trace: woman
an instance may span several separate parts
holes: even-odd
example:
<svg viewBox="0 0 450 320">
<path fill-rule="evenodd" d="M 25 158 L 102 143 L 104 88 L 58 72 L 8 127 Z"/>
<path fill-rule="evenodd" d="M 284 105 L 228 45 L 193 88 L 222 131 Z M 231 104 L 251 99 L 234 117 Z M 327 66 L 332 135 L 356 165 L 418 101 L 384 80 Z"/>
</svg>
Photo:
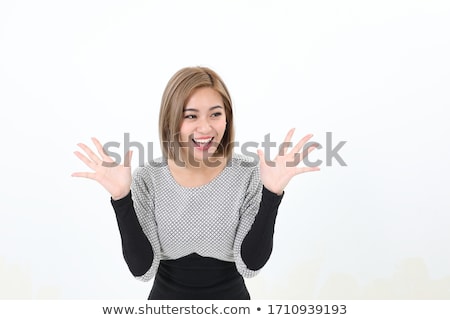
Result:
<svg viewBox="0 0 450 320">
<path fill-rule="evenodd" d="M 74 154 L 95 172 L 76 172 L 73 176 L 95 179 L 111 194 L 111 202 L 115 211 L 121 236 L 124 257 L 132 274 L 139 279 L 146 281 L 156 277 L 148 299 L 251 299 L 242 277 L 254 277 L 265 264 L 271 255 L 275 220 L 284 189 L 292 177 L 300 173 L 320 170 L 316 167 L 297 167 L 298 163 L 313 147 L 304 152 L 300 151 L 312 135 L 306 136 L 287 152 L 294 129 L 289 131 L 277 157 L 272 161 L 265 161 L 263 152 L 258 150 L 259 161 L 233 153 L 234 134 L 232 105 L 229 93 L 221 78 L 213 70 L 203 67 L 181 69 L 169 80 L 162 99 L 159 122 L 160 137 L 163 156 L 135 170 L 132 177 L 129 165 L 132 154 L 130 150 L 126 155 L 124 165 L 112 164 L 112 158 L 105 153 L 99 140 L 92 138 L 99 155 L 83 144 L 78 144 L 87 156 L 77 151 Z"/>
</svg>

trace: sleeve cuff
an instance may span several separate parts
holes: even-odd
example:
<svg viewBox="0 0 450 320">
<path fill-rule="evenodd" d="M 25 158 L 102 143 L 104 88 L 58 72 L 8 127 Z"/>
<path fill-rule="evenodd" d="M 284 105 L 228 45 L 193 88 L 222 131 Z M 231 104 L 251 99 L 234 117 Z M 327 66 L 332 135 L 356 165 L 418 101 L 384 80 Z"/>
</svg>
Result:
<svg viewBox="0 0 450 320">
<path fill-rule="evenodd" d="M 114 209 L 118 209 L 127 205 L 132 204 L 131 189 L 130 192 L 124 197 L 120 199 L 116 200 L 112 199 L 112 196 L 110 199 L 112 205 Z"/>
<path fill-rule="evenodd" d="M 265 204 L 278 207 L 284 195 L 284 190 L 283 193 L 280 195 L 278 195 L 265 188 L 265 186 L 263 186 L 262 193 L 262 200 Z"/>
</svg>

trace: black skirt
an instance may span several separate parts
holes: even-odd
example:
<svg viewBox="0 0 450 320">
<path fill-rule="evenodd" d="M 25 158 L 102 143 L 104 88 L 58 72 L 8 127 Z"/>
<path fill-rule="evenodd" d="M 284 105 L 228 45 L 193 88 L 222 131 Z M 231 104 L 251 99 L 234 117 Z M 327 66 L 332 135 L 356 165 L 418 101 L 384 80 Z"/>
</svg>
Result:
<svg viewBox="0 0 450 320">
<path fill-rule="evenodd" d="M 249 300 L 250 296 L 245 285 L 244 279 L 238 272 L 234 262 L 229 262 L 207 257 L 203 257 L 194 253 L 187 256 L 174 260 L 161 260 L 154 282 L 153 287 L 148 298 L 150 300 Z"/>
</svg>

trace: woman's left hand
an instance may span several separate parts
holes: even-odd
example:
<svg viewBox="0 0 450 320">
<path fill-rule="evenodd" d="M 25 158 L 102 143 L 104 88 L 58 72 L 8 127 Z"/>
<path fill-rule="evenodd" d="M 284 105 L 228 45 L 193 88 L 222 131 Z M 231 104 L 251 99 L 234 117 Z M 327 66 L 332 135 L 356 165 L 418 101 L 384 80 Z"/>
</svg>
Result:
<svg viewBox="0 0 450 320">
<path fill-rule="evenodd" d="M 293 127 L 288 133 L 283 143 L 280 148 L 279 153 L 272 161 L 265 160 L 263 151 L 259 149 L 258 154 L 260 162 L 260 172 L 261 180 L 266 189 L 281 196 L 284 189 L 292 178 L 297 175 L 306 172 L 317 171 L 321 169 L 318 167 L 298 167 L 298 165 L 310 152 L 316 148 L 315 146 L 311 146 L 306 150 L 299 151 L 304 148 L 304 146 L 312 136 L 312 134 L 307 135 L 300 140 L 291 150 L 290 152 L 287 152 L 292 137 L 295 130 Z"/>
</svg>

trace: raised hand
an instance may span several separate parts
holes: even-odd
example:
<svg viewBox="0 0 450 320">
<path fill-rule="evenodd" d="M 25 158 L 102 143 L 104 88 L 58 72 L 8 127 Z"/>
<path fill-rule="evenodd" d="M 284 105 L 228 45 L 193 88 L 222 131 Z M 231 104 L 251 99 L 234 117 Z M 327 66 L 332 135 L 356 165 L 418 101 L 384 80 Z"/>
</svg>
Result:
<svg viewBox="0 0 450 320">
<path fill-rule="evenodd" d="M 76 172 L 71 175 L 74 177 L 81 177 L 91 179 L 98 182 L 110 193 L 112 198 L 116 200 L 123 198 L 130 192 L 131 180 L 131 168 L 130 166 L 132 154 L 131 150 L 125 155 L 124 164 L 115 163 L 112 158 L 105 153 L 100 142 L 95 138 L 91 138 L 98 152 L 98 155 L 93 152 L 89 147 L 82 143 L 77 144 L 86 154 L 87 156 L 77 150 L 73 153 L 91 169 L 95 172 Z"/>
<path fill-rule="evenodd" d="M 298 167 L 298 165 L 310 152 L 316 148 L 315 146 L 311 146 L 306 150 L 300 151 L 312 136 L 312 134 L 307 135 L 304 137 L 287 153 L 289 145 L 295 129 L 291 129 L 288 133 L 279 151 L 279 154 L 271 161 L 266 161 L 262 150 L 257 150 L 260 162 L 260 172 L 261 180 L 266 189 L 281 196 L 284 189 L 292 178 L 297 175 L 306 172 L 317 171 L 321 169 L 318 167 Z"/>
</svg>

